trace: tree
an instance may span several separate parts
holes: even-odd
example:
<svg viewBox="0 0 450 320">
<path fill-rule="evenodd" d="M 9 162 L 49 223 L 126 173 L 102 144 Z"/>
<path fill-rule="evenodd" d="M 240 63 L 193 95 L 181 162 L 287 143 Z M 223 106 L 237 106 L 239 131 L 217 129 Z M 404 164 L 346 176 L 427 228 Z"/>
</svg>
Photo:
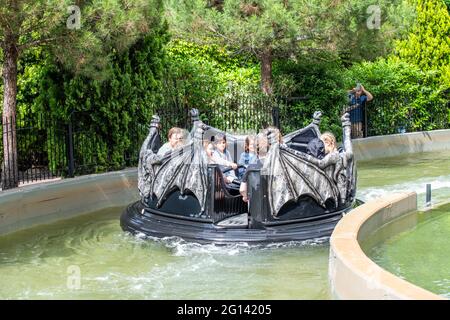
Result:
<svg viewBox="0 0 450 320">
<path fill-rule="evenodd" d="M 169 2 L 167 7 L 170 20 L 175 36 L 184 37 L 191 35 L 188 39 L 205 43 L 214 42 L 227 45 L 228 47 L 237 48 L 239 52 L 249 53 L 257 57 L 261 64 L 262 90 L 267 94 L 272 94 L 272 62 L 275 56 L 285 55 L 292 50 L 295 38 L 298 34 L 299 19 L 287 2 L 273 0 L 261 1 L 219 1 L 187 0 L 173 3 Z"/>
<path fill-rule="evenodd" d="M 446 5 L 448 10 L 450 10 L 450 0 L 444 0 L 444 1 Z"/>
<path fill-rule="evenodd" d="M 383 23 L 396 10 L 391 10 L 405 4 L 402 0 L 390 1 L 378 0 L 380 13 L 386 11 L 384 19 L 380 16 L 380 28 L 367 29 L 367 21 L 373 14 L 367 9 L 374 1 L 368 0 L 227 0 L 166 0 L 166 13 L 175 36 L 196 42 L 205 43 L 215 42 L 228 47 L 238 53 L 245 53 L 255 57 L 260 61 L 262 91 L 268 95 L 272 95 L 272 64 L 274 60 L 281 58 L 301 57 L 305 53 L 315 54 L 321 50 L 334 51 L 346 50 L 355 51 L 367 44 L 365 52 L 379 52 L 372 47 L 382 47 L 397 32 L 392 32 L 397 22 L 386 24 L 387 29 Z"/>
<path fill-rule="evenodd" d="M 110 53 L 116 50 L 123 50 L 136 41 L 140 35 L 147 32 L 151 27 L 155 19 L 159 18 L 161 0 L 137 0 L 132 2 L 124 0 L 112 1 L 76 1 L 77 5 L 73 5 L 73 1 L 67 0 L 0 0 L 0 46 L 3 53 L 3 67 L 2 72 L 4 92 L 2 113 L 4 157 L 2 167 L 2 179 L 1 184 L 3 189 L 12 188 L 18 186 L 18 174 L 15 118 L 16 114 L 17 79 L 17 66 L 22 54 L 28 49 L 43 46 L 51 50 L 60 62 L 76 73 L 84 74 L 101 79 L 107 76 L 107 67 Z"/>
<path fill-rule="evenodd" d="M 406 39 L 398 42 L 396 48 L 398 57 L 407 62 L 417 65 L 424 71 L 433 70 L 439 70 L 443 73 L 448 72 L 450 63 L 450 16 L 445 4 L 442 0 L 417 0 L 417 19 Z"/>
</svg>

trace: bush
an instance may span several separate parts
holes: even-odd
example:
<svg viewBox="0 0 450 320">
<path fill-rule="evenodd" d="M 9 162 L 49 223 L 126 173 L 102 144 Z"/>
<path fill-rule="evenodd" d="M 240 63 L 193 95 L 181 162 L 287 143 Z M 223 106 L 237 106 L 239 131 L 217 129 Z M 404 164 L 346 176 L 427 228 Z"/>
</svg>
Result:
<svg viewBox="0 0 450 320">
<path fill-rule="evenodd" d="M 164 70 L 167 63 L 164 47 L 168 41 L 167 26 L 161 25 L 139 40 L 130 48 L 123 52 L 112 52 L 112 58 L 109 67 L 109 77 L 102 81 L 71 73 L 63 69 L 50 54 L 40 49 L 28 52 L 19 67 L 18 117 L 26 119 L 30 124 L 38 125 L 38 118 L 43 115 L 45 121 L 45 127 L 49 133 L 41 138 L 43 146 L 36 144 L 32 146 L 40 152 L 46 152 L 49 168 L 60 168 L 67 164 L 65 142 L 66 126 L 70 118 L 73 124 L 76 165 L 84 172 L 96 172 L 122 168 L 127 165 L 136 165 L 137 153 L 147 131 L 146 127 L 137 124 L 148 124 L 156 106 L 161 103 L 160 89 Z M 19 144 L 19 156 L 26 154 L 29 148 Z M 130 163 L 131 158 L 134 163 Z"/>
<path fill-rule="evenodd" d="M 279 83 L 283 83 L 279 78 L 284 78 L 285 88 L 274 87 L 280 99 L 284 96 L 290 96 L 293 98 L 281 107 L 281 116 L 280 114 L 282 129 L 284 134 L 294 131 L 307 125 L 312 121 L 312 117 L 315 111 L 322 111 L 321 131 L 332 131 L 338 139 L 342 136 L 342 131 L 340 119 L 342 109 L 345 103 L 346 94 L 344 88 L 342 75 L 344 70 L 339 60 L 331 56 L 320 56 L 314 57 L 306 57 L 301 61 L 296 62 L 283 60 L 277 61 L 274 67 L 275 81 Z"/>
<path fill-rule="evenodd" d="M 167 47 L 169 66 L 165 79 L 164 94 L 168 97 L 172 97 L 176 96 L 188 109 L 195 107 L 201 110 L 208 110 L 215 101 L 224 97 L 237 88 L 242 92 L 252 92 L 259 82 L 259 71 L 257 63 L 253 61 L 247 61 L 241 56 L 232 55 L 224 49 L 214 45 L 200 45 L 190 42 L 178 40 L 171 41 Z"/>
<path fill-rule="evenodd" d="M 368 104 L 368 114 L 371 134 L 383 134 L 396 133 L 397 127 L 406 125 L 408 131 L 430 130 L 448 127 L 447 105 L 448 97 L 445 93 L 446 87 L 439 72 L 435 71 L 421 71 L 419 67 L 402 61 L 397 58 L 393 57 L 388 59 L 381 58 L 374 62 L 365 62 L 354 65 L 344 73 L 344 81 L 346 88 L 350 89 L 355 86 L 355 82 L 361 82 L 367 90 L 373 94 L 374 100 Z"/>
</svg>

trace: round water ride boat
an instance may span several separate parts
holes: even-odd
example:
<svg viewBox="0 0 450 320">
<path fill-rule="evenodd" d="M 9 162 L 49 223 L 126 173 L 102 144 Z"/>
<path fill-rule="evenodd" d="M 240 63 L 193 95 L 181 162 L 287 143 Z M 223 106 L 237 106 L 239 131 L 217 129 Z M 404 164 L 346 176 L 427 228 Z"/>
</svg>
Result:
<svg viewBox="0 0 450 320">
<path fill-rule="evenodd" d="M 253 243 L 299 241 L 330 236 L 339 219 L 354 205 L 356 189 L 356 170 L 350 135 L 350 123 L 348 113 L 341 118 L 343 130 L 343 142 L 341 147 L 320 159 L 308 153 L 308 145 L 314 138 L 317 142 L 321 135 L 319 129 L 321 113 L 315 112 L 311 125 L 279 138 L 275 129 L 265 129 L 262 134 L 267 136 L 268 146 L 266 156 L 261 166 L 249 167 L 246 173 L 248 201 L 244 202 L 238 188 L 224 179 L 224 168 L 216 164 L 210 164 L 203 143 L 220 134 L 226 136 L 229 150 L 234 150 L 235 157 L 243 147 L 245 137 L 235 136 L 204 124 L 200 119 L 198 111 L 194 108 L 191 112 L 193 127 L 185 144 L 163 155 L 157 155 L 161 144 L 159 116 L 153 116 L 148 135 L 140 150 L 138 173 L 138 184 L 141 200 L 129 205 L 121 216 L 121 226 L 124 231 L 159 238 L 175 236 L 191 241 L 202 243 L 225 243 L 242 242 Z"/>
</svg>

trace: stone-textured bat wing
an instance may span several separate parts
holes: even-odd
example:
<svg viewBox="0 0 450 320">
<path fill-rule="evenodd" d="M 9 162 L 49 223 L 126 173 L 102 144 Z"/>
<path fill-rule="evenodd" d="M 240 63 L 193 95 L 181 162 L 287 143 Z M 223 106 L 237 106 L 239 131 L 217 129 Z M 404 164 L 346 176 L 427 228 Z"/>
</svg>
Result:
<svg viewBox="0 0 450 320">
<path fill-rule="evenodd" d="M 268 175 L 267 179 L 268 185 L 268 197 L 270 208 L 272 215 L 276 217 L 280 209 L 289 201 L 296 201 L 302 196 L 308 196 L 314 199 L 320 205 L 324 207 L 327 200 L 332 200 L 337 208 L 339 201 L 339 193 L 336 185 L 328 175 L 318 166 L 308 161 L 306 157 L 300 152 L 279 144 L 276 144 L 271 147 L 267 158 L 264 163 L 262 174 Z"/>
<path fill-rule="evenodd" d="M 150 191 L 151 181 L 153 181 L 155 174 L 153 168 L 152 163 L 156 161 L 158 148 L 161 146 L 161 141 L 159 133 L 159 125 L 160 119 L 158 116 L 154 115 L 151 122 L 148 136 L 146 138 L 141 147 L 139 155 L 138 172 L 138 187 L 141 197 L 148 197 Z"/>
<path fill-rule="evenodd" d="M 204 211 L 206 202 L 207 190 L 207 156 L 203 149 L 202 141 L 203 133 L 206 127 L 201 121 L 195 121 L 194 126 L 195 130 L 191 142 L 184 146 L 176 149 L 161 159 L 158 164 L 154 164 L 155 173 L 154 178 L 151 184 L 150 195 L 154 195 L 158 199 L 156 207 L 160 207 L 168 195 L 175 189 L 179 189 L 182 196 L 187 192 L 191 192 L 198 199 L 202 211 Z"/>
</svg>

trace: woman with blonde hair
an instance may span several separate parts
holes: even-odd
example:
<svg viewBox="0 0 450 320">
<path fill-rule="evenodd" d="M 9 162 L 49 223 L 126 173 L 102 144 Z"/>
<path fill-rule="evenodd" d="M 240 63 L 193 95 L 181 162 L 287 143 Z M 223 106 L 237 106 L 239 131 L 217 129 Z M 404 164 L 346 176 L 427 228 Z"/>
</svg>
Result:
<svg viewBox="0 0 450 320">
<path fill-rule="evenodd" d="M 337 151 L 336 140 L 336 139 L 333 133 L 329 132 L 325 132 L 321 135 L 320 139 L 324 142 L 325 150 L 325 154 L 328 154 L 334 151 Z"/>
</svg>

